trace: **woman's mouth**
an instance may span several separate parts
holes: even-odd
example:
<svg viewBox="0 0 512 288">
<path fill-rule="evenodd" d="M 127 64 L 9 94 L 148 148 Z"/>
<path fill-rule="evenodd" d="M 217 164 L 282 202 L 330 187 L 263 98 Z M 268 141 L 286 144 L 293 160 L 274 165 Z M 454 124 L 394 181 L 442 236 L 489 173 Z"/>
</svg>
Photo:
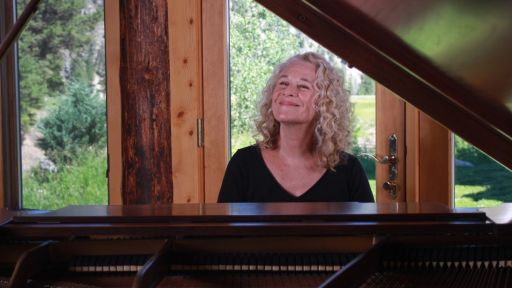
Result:
<svg viewBox="0 0 512 288">
<path fill-rule="evenodd" d="M 292 101 L 282 100 L 283 101 L 279 101 L 278 104 L 284 106 L 291 106 L 296 107 L 300 106 L 300 105 Z"/>
</svg>

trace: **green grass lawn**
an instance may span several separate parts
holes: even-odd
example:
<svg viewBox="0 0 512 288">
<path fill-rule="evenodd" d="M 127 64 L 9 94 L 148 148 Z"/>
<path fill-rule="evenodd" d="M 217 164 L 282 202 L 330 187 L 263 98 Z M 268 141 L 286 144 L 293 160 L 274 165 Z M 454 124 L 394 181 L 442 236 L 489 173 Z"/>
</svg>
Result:
<svg viewBox="0 0 512 288">
<path fill-rule="evenodd" d="M 106 151 L 95 152 L 93 151 L 84 151 L 82 155 L 70 166 L 62 167 L 55 173 L 51 173 L 47 171 L 34 168 L 30 172 L 23 176 L 23 207 L 31 209 L 40 209 L 51 210 L 61 208 L 70 205 L 108 204 L 108 192 L 107 179 L 105 175 L 107 164 L 107 155 Z"/>
<path fill-rule="evenodd" d="M 473 167 L 456 167 L 455 172 L 455 207 L 489 207 L 496 206 L 504 202 L 512 202 L 512 172 L 483 155 L 483 158 L 477 162 L 473 161 Z"/>
<path fill-rule="evenodd" d="M 373 195 L 373 196 L 376 201 L 376 180 L 374 179 L 369 179 L 370 188 L 371 188 Z"/>
<path fill-rule="evenodd" d="M 355 131 L 353 131 L 353 136 L 354 140 L 361 139 L 368 139 L 375 143 L 375 96 L 352 96 L 351 100 L 353 111 L 353 120 L 355 123 Z"/>
</svg>

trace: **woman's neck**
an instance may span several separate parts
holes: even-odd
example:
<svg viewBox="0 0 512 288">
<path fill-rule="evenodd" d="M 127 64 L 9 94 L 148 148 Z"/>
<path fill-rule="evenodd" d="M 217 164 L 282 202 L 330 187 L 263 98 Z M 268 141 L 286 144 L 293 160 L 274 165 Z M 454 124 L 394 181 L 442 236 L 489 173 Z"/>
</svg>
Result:
<svg viewBox="0 0 512 288">
<path fill-rule="evenodd" d="M 309 157 L 314 154 L 313 150 L 313 136 L 314 132 L 311 125 L 294 125 L 289 124 L 285 125 L 281 125 L 280 128 L 279 141 L 277 149 L 277 153 L 288 158 L 300 158 Z"/>
</svg>

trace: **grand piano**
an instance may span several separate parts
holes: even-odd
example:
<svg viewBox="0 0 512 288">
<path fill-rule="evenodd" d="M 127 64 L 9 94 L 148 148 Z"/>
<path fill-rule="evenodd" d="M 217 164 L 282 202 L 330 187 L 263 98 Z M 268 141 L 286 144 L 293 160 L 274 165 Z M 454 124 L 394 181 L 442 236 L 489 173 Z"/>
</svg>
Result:
<svg viewBox="0 0 512 288">
<path fill-rule="evenodd" d="M 512 283 L 512 217 L 510 204 L 484 209 L 451 209 L 436 203 L 410 204 L 402 203 L 233 203 L 229 204 L 196 204 L 97 206 L 72 206 L 51 212 L 33 211 L 3 211 L 0 233 L 0 287 L 268 287 L 419 287 L 457 287 L 466 281 L 475 287 L 509 287 Z"/>
<path fill-rule="evenodd" d="M 482 209 L 454 209 L 435 203 L 235 203 L 230 204 L 193 204 L 98 206 L 72 206 L 54 211 L 15 211 L 3 209 L 0 213 L 0 287 L 324 287 L 512 287 L 512 204 Z M 512 49 L 512 20 L 507 14 L 511 7 L 509 1 L 415 1 L 413 6 L 407 1 L 305 0 L 258 0 L 258 2 L 464 138 L 507 167 L 512 170 L 512 114 L 510 108 L 512 89 L 512 67 L 509 54 Z M 463 13 L 483 13 L 497 18 L 480 18 L 490 22 L 485 42 L 472 46 L 465 42 L 464 52 L 447 55 L 436 53 L 401 25 L 428 12 L 441 13 L 442 7 Z M 476 60 L 480 70 L 468 69 Z M 429 27 L 419 25 L 418 29 L 424 31 Z"/>
</svg>

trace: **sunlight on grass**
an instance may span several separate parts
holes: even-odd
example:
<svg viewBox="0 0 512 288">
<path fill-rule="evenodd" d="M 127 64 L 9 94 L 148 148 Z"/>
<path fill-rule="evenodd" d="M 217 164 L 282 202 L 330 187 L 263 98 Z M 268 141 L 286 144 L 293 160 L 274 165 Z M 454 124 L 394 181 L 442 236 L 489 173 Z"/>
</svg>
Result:
<svg viewBox="0 0 512 288">
<path fill-rule="evenodd" d="M 373 195 L 373 196 L 376 201 L 376 180 L 374 179 L 369 179 L 370 188 L 371 188 Z"/>
<path fill-rule="evenodd" d="M 455 190 L 457 191 L 455 201 L 455 207 L 491 207 L 499 205 L 504 202 L 498 200 L 482 199 L 478 199 L 478 194 L 486 192 L 489 188 L 488 186 L 470 185 L 456 185 Z"/>
<path fill-rule="evenodd" d="M 53 173 L 35 168 L 25 175 L 23 181 L 23 208 L 52 210 L 60 208 L 70 205 L 77 205 L 100 204 L 104 205 L 108 203 L 108 194 L 107 179 L 105 176 L 105 170 L 107 160 L 106 151 L 94 152 L 84 151 L 72 166 L 68 166 L 59 170 L 58 172 Z"/>
<path fill-rule="evenodd" d="M 371 141 L 370 139 L 372 139 L 374 143 L 375 128 L 375 96 L 352 96 L 350 99 L 352 104 L 353 112 L 353 119 L 351 120 L 355 122 L 355 130 L 353 133 L 354 140 L 361 138 L 362 142 L 366 142 Z M 367 139 L 366 141 L 362 139 Z"/>
</svg>

